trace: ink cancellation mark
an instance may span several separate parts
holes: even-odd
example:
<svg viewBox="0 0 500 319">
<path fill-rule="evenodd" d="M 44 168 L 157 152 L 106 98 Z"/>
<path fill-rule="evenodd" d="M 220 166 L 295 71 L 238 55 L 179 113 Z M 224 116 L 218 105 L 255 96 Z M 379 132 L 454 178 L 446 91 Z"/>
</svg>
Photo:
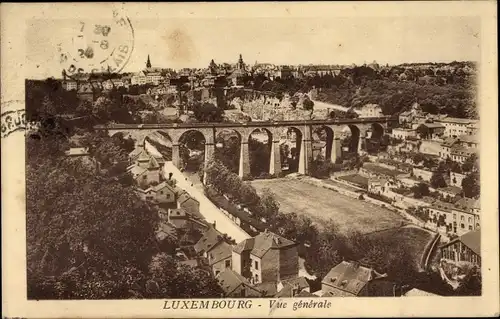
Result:
<svg viewBox="0 0 500 319">
<path fill-rule="evenodd" d="M 2 139 L 17 131 L 24 130 L 27 128 L 26 121 L 24 106 L 24 102 L 19 100 L 9 101 L 3 102 L 1 106 L 2 110 L 1 119 L 1 137 Z"/>
<path fill-rule="evenodd" d="M 63 69 L 63 76 L 73 77 L 83 73 L 119 73 L 127 64 L 131 56 L 134 46 L 134 31 L 130 19 L 118 11 L 114 9 L 112 18 L 104 21 L 90 20 L 75 20 L 74 26 L 68 38 L 63 39 L 57 46 L 59 61 Z"/>
</svg>

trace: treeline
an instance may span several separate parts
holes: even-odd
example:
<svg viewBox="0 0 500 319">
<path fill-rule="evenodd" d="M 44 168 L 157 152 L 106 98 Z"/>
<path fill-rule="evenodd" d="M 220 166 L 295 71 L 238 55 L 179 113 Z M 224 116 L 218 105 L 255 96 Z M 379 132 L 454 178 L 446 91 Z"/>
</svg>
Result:
<svg viewBox="0 0 500 319">
<path fill-rule="evenodd" d="M 280 96 L 286 93 L 292 95 L 298 92 L 306 93 L 313 88 L 320 89 L 318 100 L 344 106 L 357 108 L 370 103 L 380 104 L 385 115 L 394 115 L 409 108 L 415 101 L 419 103 L 424 111 L 434 114 L 443 113 L 453 117 L 466 118 L 477 118 L 476 87 L 475 75 L 464 72 L 465 67 L 474 68 L 470 63 L 458 63 L 450 70 L 395 67 L 378 70 L 365 66 L 343 69 L 336 75 L 330 73 L 300 78 L 288 77 L 283 79 L 279 78 L 271 80 L 262 75 L 257 75 L 250 79 L 245 86 L 252 89 L 272 92 Z"/>
<path fill-rule="evenodd" d="M 90 147 L 91 156 L 99 160 L 101 169 L 96 171 L 96 162 L 66 157 L 63 152 L 71 145 L 66 136 L 54 134 L 49 130 L 27 137 L 26 201 L 27 227 L 27 291 L 29 299 L 117 299 L 140 298 L 212 298 L 221 296 L 222 291 L 215 279 L 206 270 L 179 265 L 175 259 L 176 243 L 171 240 L 158 241 L 155 234 L 160 223 L 157 208 L 139 199 L 133 190 L 131 180 L 116 178 L 124 173 L 124 167 L 119 165 L 130 148 L 126 140 L 94 135 L 90 133 L 84 135 L 82 143 Z"/>
</svg>

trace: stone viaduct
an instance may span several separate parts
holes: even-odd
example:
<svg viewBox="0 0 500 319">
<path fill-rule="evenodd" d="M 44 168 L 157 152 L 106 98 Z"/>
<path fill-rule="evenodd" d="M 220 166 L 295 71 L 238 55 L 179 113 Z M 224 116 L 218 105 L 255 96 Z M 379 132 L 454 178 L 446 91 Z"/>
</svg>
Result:
<svg viewBox="0 0 500 319">
<path fill-rule="evenodd" d="M 169 135 L 172 143 L 172 161 L 175 166 L 180 167 L 179 145 L 184 134 L 191 131 L 196 131 L 202 134 L 205 140 L 205 162 L 215 154 L 215 144 L 218 134 L 224 131 L 231 130 L 237 133 L 241 144 L 240 153 L 239 177 L 246 176 L 250 171 L 250 166 L 248 142 L 251 134 L 258 129 L 267 131 L 271 145 L 269 174 L 277 174 L 281 172 L 281 160 L 279 143 L 283 129 L 290 129 L 295 131 L 297 144 L 299 149 L 299 162 L 298 173 L 307 174 L 309 162 L 313 155 L 312 133 L 318 129 L 326 130 L 327 139 L 326 143 L 326 155 L 333 163 L 341 154 L 341 147 L 340 138 L 343 129 L 347 126 L 351 129 L 352 137 L 356 148 L 359 152 L 368 133 L 378 129 L 383 134 L 395 119 L 388 117 L 377 117 L 375 118 L 340 119 L 282 121 L 276 122 L 263 122 L 229 123 L 225 122 L 217 123 L 190 123 L 168 124 L 122 124 L 100 125 L 95 126 L 94 130 L 104 130 L 111 136 L 117 133 L 122 133 L 125 138 L 130 137 L 135 141 L 137 145 L 144 143 L 144 139 L 151 134 L 160 131 Z"/>
</svg>

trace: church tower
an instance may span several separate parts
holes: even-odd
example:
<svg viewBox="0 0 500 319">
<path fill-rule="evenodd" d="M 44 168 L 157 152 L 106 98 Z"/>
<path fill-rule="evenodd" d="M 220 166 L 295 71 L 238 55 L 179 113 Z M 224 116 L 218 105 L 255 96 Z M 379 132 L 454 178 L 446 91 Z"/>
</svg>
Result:
<svg viewBox="0 0 500 319">
<path fill-rule="evenodd" d="M 151 65 L 149 53 L 148 56 L 146 64 L 146 68 L 151 68 Z"/>
<path fill-rule="evenodd" d="M 237 65 L 237 69 L 240 70 L 245 70 L 245 64 L 242 58 L 242 56 L 240 53 L 239 58 Z"/>
</svg>

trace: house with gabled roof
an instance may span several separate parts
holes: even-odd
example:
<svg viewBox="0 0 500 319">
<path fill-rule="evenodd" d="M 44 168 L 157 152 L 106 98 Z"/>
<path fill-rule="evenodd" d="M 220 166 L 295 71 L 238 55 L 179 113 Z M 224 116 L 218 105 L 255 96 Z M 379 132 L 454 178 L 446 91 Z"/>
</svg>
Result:
<svg viewBox="0 0 500 319">
<path fill-rule="evenodd" d="M 177 198 L 178 208 L 182 208 L 183 209 L 192 215 L 198 218 L 203 219 L 204 217 L 200 212 L 200 202 L 188 194 L 186 191 L 183 191 L 177 194 Z"/>
<path fill-rule="evenodd" d="M 395 296 L 397 291 L 395 284 L 387 279 L 387 275 L 379 273 L 369 266 L 363 265 L 356 261 L 351 262 L 343 261 L 332 268 L 322 281 L 322 288 L 323 296 L 341 297 L 374 296 Z"/>
<path fill-rule="evenodd" d="M 254 237 L 249 238 L 241 242 L 233 248 L 232 256 L 233 262 L 233 269 L 254 284 L 265 282 L 273 282 L 277 283 L 284 279 L 297 277 L 299 268 L 298 261 L 298 253 L 297 248 L 298 244 L 274 233 L 267 230 Z"/>
<path fill-rule="evenodd" d="M 255 287 L 250 284 L 246 278 L 229 268 L 226 269 L 215 278 L 218 280 L 219 284 L 224 292 L 224 297 L 259 297 L 263 294 Z"/>
<path fill-rule="evenodd" d="M 475 230 L 466 233 L 454 239 L 440 247 L 441 254 L 442 258 L 457 263 L 469 263 L 476 266 L 481 266 L 481 230 Z"/>
</svg>

